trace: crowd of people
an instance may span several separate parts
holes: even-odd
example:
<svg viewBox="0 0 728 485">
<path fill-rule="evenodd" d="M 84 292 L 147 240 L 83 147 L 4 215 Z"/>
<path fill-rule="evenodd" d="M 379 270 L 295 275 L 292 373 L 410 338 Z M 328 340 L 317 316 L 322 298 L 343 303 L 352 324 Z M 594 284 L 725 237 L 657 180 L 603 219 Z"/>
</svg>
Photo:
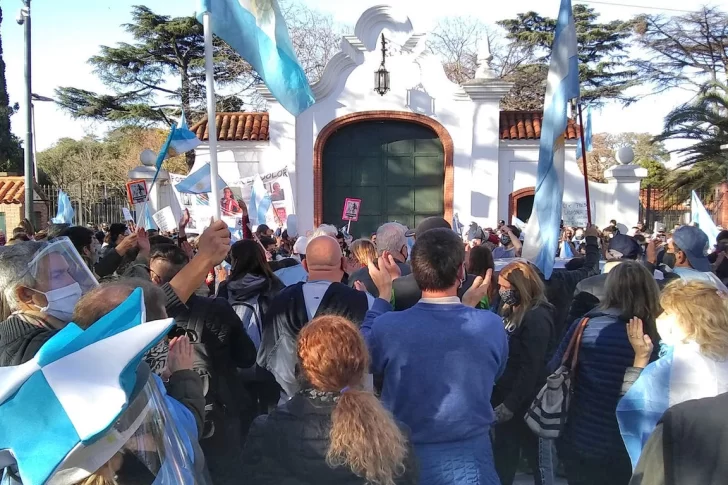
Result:
<svg viewBox="0 0 728 485">
<path fill-rule="evenodd" d="M 680 485 L 725 483 L 726 467 L 719 451 L 728 441 L 728 420 L 724 411 L 728 381 L 728 231 L 721 232 L 713 246 L 699 227 L 688 225 L 648 232 L 642 223 L 630 229 L 613 222 L 605 229 L 564 227 L 557 255 L 562 258 L 550 278 L 521 257 L 523 230 L 502 220 L 495 229 L 473 225 L 461 236 L 442 217 L 429 217 L 412 229 L 395 222 L 383 223 L 372 237 L 354 240 L 344 231 L 325 224 L 302 236 L 260 225 L 235 243 L 224 221 L 213 222 L 199 235 L 187 234 L 188 214 L 184 214 L 175 233 L 161 234 L 120 223 L 95 227 L 54 224 L 38 233 L 27 220 L 0 247 L 0 367 L 19 366 L 34 360 L 71 321 L 85 332 L 142 289 L 146 321 L 174 318 L 173 330 L 145 352 L 128 405 L 115 429 L 130 428 L 132 432 L 83 469 L 77 466 L 94 448 L 70 449 L 47 483 L 75 485 L 188 484 L 336 484 L 511 485 L 519 471 L 530 471 L 535 485 L 552 485 L 562 473 L 570 485 Z M 135 402 L 142 395 L 154 395 L 158 413 L 168 423 L 158 440 L 135 430 L 143 421 Z M 1 484 L 29 483 L 27 469 L 6 460 L 0 448 Z M 543 413 L 554 391 L 561 396 L 555 421 Z M 56 435 L 51 428 L 34 436 L 35 441 L 53 440 Z M 566 367 L 569 378 L 550 388 Z"/>
</svg>

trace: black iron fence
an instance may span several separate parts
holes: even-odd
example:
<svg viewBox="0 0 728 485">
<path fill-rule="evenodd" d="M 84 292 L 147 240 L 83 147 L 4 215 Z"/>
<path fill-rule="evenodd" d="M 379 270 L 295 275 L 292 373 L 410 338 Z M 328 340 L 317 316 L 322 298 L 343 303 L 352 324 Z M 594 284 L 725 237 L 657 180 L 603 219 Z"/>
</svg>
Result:
<svg viewBox="0 0 728 485">
<path fill-rule="evenodd" d="M 122 188 L 103 185 L 90 185 L 86 183 L 78 183 L 63 187 L 44 185 L 39 186 L 39 191 L 48 201 L 49 213 L 48 221 L 57 215 L 59 188 L 68 194 L 75 212 L 75 224 L 81 225 L 90 224 L 98 225 L 105 223 L 123 222 L 122 208 L 129 208 L 134 215 L 133 207 L 129 207 L 128 201 Z"/>
<path fill-rule="evenodd" d="M 640 214 L 639 218 L 651 231 L 656 223 L 662 223 L 669 232 L 676 225 L 689 223 L 691 218 L 691 193 L 687 194 L 663 189 L 648 188 L 640 190 Z M 696 193 L 706 209 L 716 223 L 719 212 L 721 200 L 717 190 L 701 190 Z"/>
</svg>

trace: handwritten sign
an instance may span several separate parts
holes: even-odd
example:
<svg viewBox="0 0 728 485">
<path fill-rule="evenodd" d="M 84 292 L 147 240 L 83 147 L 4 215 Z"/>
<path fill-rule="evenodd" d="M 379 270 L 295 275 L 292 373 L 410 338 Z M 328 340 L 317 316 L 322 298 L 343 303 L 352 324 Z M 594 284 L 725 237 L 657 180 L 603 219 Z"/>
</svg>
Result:
<svg viewBox="0 0 728 485">
<path fill-rule="evenodd" d="M 128 198 L 131 205 L 142 203 L 146 201 L 148 197 L 148 192 L 145 180 L 133 180 L 126 183 L 126 185 Z"/>
<path fill-rule="evenodd" d="M 355 222 L 358 221 L 360 210 L 361 203 L 361 199 L 346 198 L 344 204 L 342 218 L 342 220 L 347 221 L 351 221 Z"/>
<path fill-rule="evenodd" d="M 134 219 L 130 212 L 128 208 L 124 207 L 122 208 L 122 212 L 124 219 L 124 221 L 134 221 Z"/>
<path fill-rule="evenodd" d="M 161 232 L 172 232 L 176 226 L 176 221 L 173 213 L 171 207 L 167 206 L 162 209 L 151 216 Z"/>
<path fill-rule="evenodd" d="M 564 226 L 579 227 L 587 227 L 588 223 L 587 218 L 587 206 L 586 202 L 564 202 L 562 205 L 562 217 Z M 594 212 L 594 207 L 592 207 L 592 215 Z"/>
</svg>

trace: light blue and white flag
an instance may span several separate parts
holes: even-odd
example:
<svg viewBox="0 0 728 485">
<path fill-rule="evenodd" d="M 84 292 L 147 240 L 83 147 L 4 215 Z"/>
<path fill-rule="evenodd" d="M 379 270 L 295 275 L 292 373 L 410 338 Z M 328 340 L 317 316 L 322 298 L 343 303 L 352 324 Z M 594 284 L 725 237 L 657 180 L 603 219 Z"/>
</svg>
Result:
<svg viewBox="0 0 728 485">
<path fill-rule="evenodd" d="M 68 195 L 63 191 L 59 189 L 58 200 L 58 206 L 57 215 L 50 221 L 57 224 L 72 224 L 75 213 L 72 204 Z"/>
<path fill-rule="evenodd" d="M 716 243 L 718 235 L 720 232 L 712 218 L 697 195 L 695 191 L 692 191 L 691 200 L 691 222 L 696 223 L 701 230 L 707 235 L 710 247 Z"/>
<path fill-rule="evenodd" d="M 562 258 L 566 259 L 570 259 L 574 258 L 574 256 L 573 252 L 569 243 L 567 242 L 562 241 L 561 243 L 561 247 L 559 257 Z"/>
<path fill-rule="evenodd" d="M 148 192 L 147 199 L 148 201 L 149 193 L 153 188 L 160 171 L 163 163 L 167 156 L 173 139 L 174 139 L 176 130 L 176 125 L 173 124 L 170 129 L 170 132 L 165 142 L 161 148 L 157 156 L 155 163 L 156 171 L 152 183 Z"/>
<path fill-rule="evenodd" d="M 565 142 L 564 136 L 567 125 L 567 115 L 569 100 L 579 97 L 579 81 L 576 32 L 573 14 L 570 0 L 562 0 L 556 27 L 547 82 L 540 142 L 538 170 L 533 210 L 526 233 L 523 251 L 523 257 L 533 262 L 542 272 L 547 280 L 551 276 L 559 241 L 564 186 Z"/>
<path fill-rule="evenodd" d="M 152 216 L 148 203 L 144 203 L 143 218 L 141 226 L 148 231 L 151 230 L 157 230 L 158 228 Z"/>
<path fill-rule="evenodd" d="M 590 152 L 593 151 L 592 132 L 592 119 L 591 106 L 587 107 L 587 112 L 584 135 L 585 137 L 586 152 Z M 576 158 L 578 159 L 582 157 L 582 146 L 581 137 L 577 137 L 577 141 Z"/>
<path fill-rule="evenodd" d="M 286 110 L 296 116 L 314 104 L 315 100 L 304 72 L 298 61 L 289 36 L 287 26 L 276 0 L 202 0 L 201 9 L 197 16 L 199 22 L 203 22 L 203 14 L 209 12 L 213 33 L 225 41 L 252 66 L 265 83 L 272 94 Z"/>
<path fill-rule="evenodd" d="M 249 208 L 249 218 L 252 226 L 256 226 L 266 223 L 268 211 L 271 209 L 272 203 L 270 195 L 265 188 L 260 175 L 256 174 L 253 183 Z"/>
<path fill-rule="evenodd" d="M 667 347 L 665 354 L 645 368 L 637 380 L 618 404 L 616 414 L 622 437 L 634 468 L 636 466 L 643 448 L 665 411 L 672 406 L 690 400 L 716 396 L 728 391 L 728 362 L 713 360 L 701 353 L 697 342 L 680 343 L 672 347 Z"/>
<path fill-rule="evenodd" d="M 211 171 L 209 163 L 206 163 L 190 174 L 183 180 L 175 186 L 176 190 L 181 193 L 205 194 L 211 192 Z M 218 188 L 221 189 L 228 186 L 224 180 L 218 175 Z"/>
<path fill-rule="evenodd" d="M 146 322 L 142 290 L 137 288 L 122 304 L 84 331 L 72 322 L 46 342 L 33 359 L 19 366 L 0 367 L 0 469 L 10 464 L 8 458 L 16 462 L 23 485 L 39 485 L 44 484 L 73 449 L 82 443 L 87 446 L 99 439 L 116 421 L 127 405 L 136 380 L 136 370 L 145 353 L 165 336 L 174 323 L 172 319 Z"/>
<path fill-rule="evenodd" d="M 189 130 L 184 111 L 183 109 L 179 122 L 177 124 L 170 142 L 170 147 L 169 149 L 170 155 L 179 155 L 195 149 L 201 142 L 193 132 Z"/>
</svg>

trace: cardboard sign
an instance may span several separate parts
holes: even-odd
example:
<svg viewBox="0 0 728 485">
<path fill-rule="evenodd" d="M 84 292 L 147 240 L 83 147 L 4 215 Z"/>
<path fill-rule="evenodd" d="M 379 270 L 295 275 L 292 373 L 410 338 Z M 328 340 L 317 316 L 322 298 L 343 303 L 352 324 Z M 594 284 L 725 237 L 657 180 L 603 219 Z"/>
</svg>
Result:
<svg viewBox="0 0 728 485">
<path fill-rule="evenodd" d="M 562 207 L 562 219 L 564 223 L 564 226 L 577 227 L 582 227 L 584 228 L 588 226 L 587 215 L 587 206 L 586 202 L 563 202 Z M 592 202 L 592 214 L 595 214 L 594 205 Z"/>
<path fill-rule="evenodd" d="M 134 221 L 134 219 L 130 212 L 128 208 L 124 207 L 123 209 L 122 207 L 122 212 L 124 219 L 124 221 Z"/>
<path fill-rule="evenodd" d="M 131 205 L 133 205 L 146 202 L 148 196 L 148 192 L 145 180 L 133 180 L 126 183 L 126 185 L 128 198 Z"/>
<path fill-rule="evenodd" d="M 161 232 L 172 232 L 177 225 L 174 215 L 172 211 L 171 207 L 167 206 L 162 209 L 151 216 Z"/>
<path fill-rule="evenodd" d="M 342 220 L 355 222 L 358 221 L 360 210 L 361 203 L 361 199 L 346 198 L 344 204 L 342 218 Z"/>
</svg>

